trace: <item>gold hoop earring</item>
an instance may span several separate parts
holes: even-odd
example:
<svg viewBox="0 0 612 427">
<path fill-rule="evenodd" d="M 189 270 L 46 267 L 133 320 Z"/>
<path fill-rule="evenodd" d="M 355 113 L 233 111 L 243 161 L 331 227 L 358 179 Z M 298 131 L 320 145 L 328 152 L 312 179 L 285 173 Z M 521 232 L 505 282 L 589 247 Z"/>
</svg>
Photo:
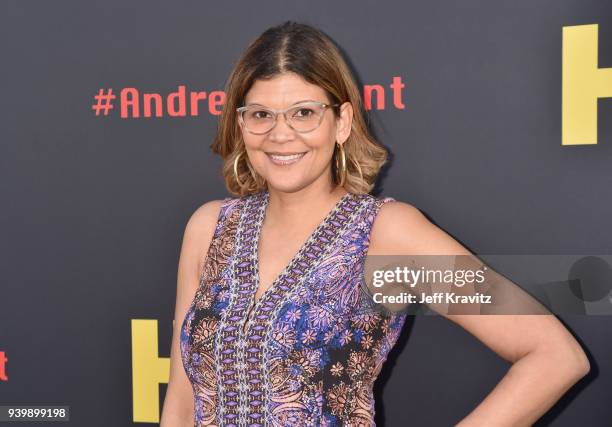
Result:
<svg viewBox="0 0 612 427">
<path fill-rule="evenodd" d="M 234 177 L 240 187 L 243 187 L 244 185 L 240 180 L 238 174 L 238 161 L 242 155 L 242 152 L 238 154 L 233 163 L 233 167 Z"/>
<path fill-rule="evenodd" d="M 338 162 L 338 156 L 335 157 L 336 170 L 340 175 L 338 180 L 341 187 L 345 184 L 347 171 L 346 162 L 346 156 L 345 151 L 342 144 L 336 143 L 339 148 L 341 159 L 341 167 L 339 167 Z"/>
</svg>

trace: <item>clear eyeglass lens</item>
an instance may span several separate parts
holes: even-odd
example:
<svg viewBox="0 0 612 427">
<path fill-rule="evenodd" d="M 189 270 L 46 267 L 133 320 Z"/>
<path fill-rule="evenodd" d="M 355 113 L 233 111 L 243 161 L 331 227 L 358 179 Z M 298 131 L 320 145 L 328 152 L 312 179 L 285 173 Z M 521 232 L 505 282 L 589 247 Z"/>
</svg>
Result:
<svg viewBox="0 0 612 427">
<path fill-rule="evenodd" d="M 286 116 L 289 121 L 291 126 L 296 130 L 302 132 L 313 130 L 319 125 L 322 114 L 326 108 L 318 104 L 307 104 L 297 106 L 287 111 Z M 260 107 L 247 108 L 243 113 L 243 119 L 247 128 L 251 131 L 257 133 L 264 133 L 270 130 L 274 125 L 274 113 Z"/>
</svg>

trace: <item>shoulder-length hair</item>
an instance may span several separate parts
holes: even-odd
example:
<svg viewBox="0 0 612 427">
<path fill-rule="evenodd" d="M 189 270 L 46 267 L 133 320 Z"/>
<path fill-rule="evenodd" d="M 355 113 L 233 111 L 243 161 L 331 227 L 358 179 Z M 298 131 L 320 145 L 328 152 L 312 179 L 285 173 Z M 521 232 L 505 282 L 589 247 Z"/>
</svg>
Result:
<svg viewBox="0 0 612 427">
<path fill-rule="evenodd" d="M 388 157 L 387 150 L 370 134 L 365 121 L 366 115 L 359 90 L 352 74 L 339 49 L 325 33 L 309 25 L 288 21 L 280 25 L 269 28 L 248 46 L 235 65 L 229 76 L 225 89 L 226 99 L 219 119 L 217 132 L 211 149 L 224 159 L 222 173 L 228 190 L 231 194 L 242 196 L 259 192 L 267 188 L 265 180 L 255 172 L 247 157 L 238 120 L 237 108 L 243 105 L 246 94 L 256 80 L 266 80 L 286 72 L 292 72 L 325 90 L 330 104 L 350 102 L 353 108 L 352 132 L 344 145 L 347 170 L 344 187 L 347 191 L 358 194 L 369 193 L 374 186 L 377 175 Z M 338 183 L 335 157 L 332 161 L 333 182 Z M 334 117 L 339 118 L 340 107 L 333 107 Z M 238 181 L 234 169 L 234 162 L 238 158 L 237 165 Z M 337 144 L 333 156 L 338 156 Z"/>
</svg>

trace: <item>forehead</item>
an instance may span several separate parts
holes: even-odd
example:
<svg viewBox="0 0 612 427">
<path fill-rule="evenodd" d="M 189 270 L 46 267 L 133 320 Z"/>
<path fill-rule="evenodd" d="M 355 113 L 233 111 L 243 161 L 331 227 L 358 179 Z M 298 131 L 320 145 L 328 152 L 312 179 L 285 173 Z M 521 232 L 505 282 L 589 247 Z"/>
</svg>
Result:
<svg viewBox="0 0 612 427">
<path fill-rule="evenodd" d="M 256 80 L 251 87 L 245 96 L 245 104 L 258 104 L 273 108 L 283 108 L 301 101 L 308 100 L 313 100 L 323 102 L 328 102 L 326 92 L 319 86 L 309 83 L 297 74 L 288 72 L 274 77 L 268 80 Z"/>
</svg>

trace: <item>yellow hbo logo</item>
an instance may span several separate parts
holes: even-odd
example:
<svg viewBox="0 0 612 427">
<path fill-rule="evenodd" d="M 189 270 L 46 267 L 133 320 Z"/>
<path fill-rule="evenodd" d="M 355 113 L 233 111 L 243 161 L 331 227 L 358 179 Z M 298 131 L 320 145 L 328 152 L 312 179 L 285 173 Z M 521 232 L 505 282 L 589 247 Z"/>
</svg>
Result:
<svg viewBox="0 0 612 427">
<path fill-rule="evenodd" d="M 612 97 L 612 68 L 598 68 L 598 24 L 563 27 L 562 42 L 562 145 L 578 145 L 597 144 L 597 102 L 598 98 Z"/>
</svg>

